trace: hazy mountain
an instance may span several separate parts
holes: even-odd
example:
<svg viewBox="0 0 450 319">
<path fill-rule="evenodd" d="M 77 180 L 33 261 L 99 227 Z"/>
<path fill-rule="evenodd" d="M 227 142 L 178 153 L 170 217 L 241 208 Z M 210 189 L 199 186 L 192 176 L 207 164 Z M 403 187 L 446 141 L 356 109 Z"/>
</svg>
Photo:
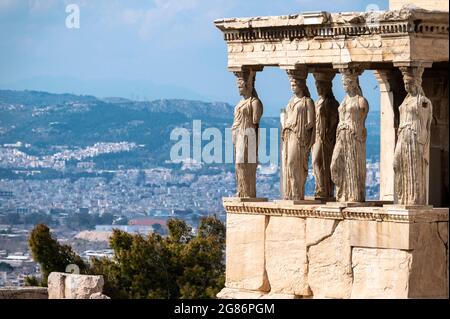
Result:
<svg viewBox="0 0 450 319">
<path fill-rule="evenodd" d="M 63 146 L 83 148 L 98 142 L 118 142 L 125 141 L 146 145 L 131 153 L 102 156 L 97 159 L 108 163 L 108 157 L 120 158 L 123 164 L 158 163 L 169 159 L 170 133 L 174 127 L 185 127 L 190 128 L 194 119 L 201 120 L 204 127 L 213 126 L 220 128 L 231 125 L 233 113 L 233 106 L 225 103 L 209 103 L 198 101 L 178 100 L 158 100 L 146 102 L 138 102 L 120 98 L 111 98 L 101 99 L 91 96 L 82 96 L 70 94 L 53 94 L 45 92 L 0 90 L 0 144 L 20 142 L 31 144 L 24 152 L 28 154 L 39 155 L 50 154 L 55 152 L 54 146 Z"/>
<path fill-rule="evenodd" d="M 170 140 L 170 132 L 176 127 L 184 127 L 192 130 L 192 120 L 202 120 L 202 128 L 217 127 L 223 132 L 226 127 L 230 127 L 233 119 L 233 106 L 219 102 L 212 103 L 179 99 L 163 99 L 145 102 L 126 99 L 118 97 L 100 99 L 93 96 L 66 94 L 54 94 L 45 92 L 0 90 L 0 144 L 20 142 L 32 145 L 21 151 L 31 155 L 39 155 L 52 154 L 62 147 L 70 149 L 87 147 L 99 142 L 133 142 L 142 146 L 131 152 L 97 156 L 94 161 L 101 166 L 112 168 L 118 165 L 135 166 L 160 164 L 169 159 L 170 148 L 175 142 Z M 379 113 L 370 113 L 366 125 L 368 129 L 367 156 L 376 160 L 379 152 Z M 260 127 L 279 127 L 279 119 L 264 117 Z"/>
</svg>

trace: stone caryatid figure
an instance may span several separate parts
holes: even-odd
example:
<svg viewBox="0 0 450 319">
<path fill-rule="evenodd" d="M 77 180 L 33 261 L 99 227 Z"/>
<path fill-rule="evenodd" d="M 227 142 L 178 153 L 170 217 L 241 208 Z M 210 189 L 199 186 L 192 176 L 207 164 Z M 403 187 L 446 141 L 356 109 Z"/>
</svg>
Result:
<svg viewBox="0 0 450 319">
<path fill-rule="evenodd" d="M 314 103 L 310 96 L 309 90 L 306 85 L 307 69 L 302 67 L 301 69 L 287 70 L 290 81 L 292 91 L 294 95 L 290 100 L 285 110 L 284 123 L 282 127 L 283 159 L 283 170 L 282 174 L 283 188 L 283 197 L 287 200 L 304 200 L 304 188 L 308 172 L 308 160 L 310 151 L 315 139 L 315 114 Z"/>
<path fill-rule="evenodd" d="M 333 197 L 333 193 L 334 185 L 331 178 L 330 166 L 333 152 L 336 140 L 336 131 L 339 117 L 338 112 L 339 103 L 334 97 L 332 89 L 332 81 L 335 75 L 335 72 L 317 72 L 313 74 L 316 82 L 316 86 L 318 95 L 318 99 L 315 104 L 316 122 L 316 132 L 315 143 L 312 150 L 312 155 L 313 171 L 315 178 L 315 196 L 319 198 L 328 198 Z"/>
<path fill-rule="evenodd" d="M 258 142 L 258 134 L 259 124 L 263 111 L 263 106 L 258 96 L 254 86 L 255 82 L 256 71 L 249 69 L 244 69 L 243 71 L 235 72 L 239 92 L 242 98 L 235 108 L 234 113 L 234 119 L 232 129 L 232 136 L 233 140 L 236 165 L 235 169 L 236 173 L 237 197 L 245 197 L 256 198 L 256 176 L 257 164 Z"/>
<path fill-rule="evenodd" d="M 430 130 L 432 118 L 432 106 L 431 102 L 424 94 L 421 83 L 422 79 L 423 67 L 400 67 L 403 77 L 405 88 L 407 95 L 399 108 L 400 118 L 399 122 L 398 135 L 394 156 L 394 175 L 395 203 L 403 205 L 427 205 L 427 185 L 429 157 L 430 135 Z"/>
<path fill-rule="evenodd" d="M 368 112 L 368 101 L 363 97 L 359 84 L 358 77 L 361 72 L 359 68 L 355 67 L 341 69 L 343 84 L 346 95 L 338 109 L 339 115 L 339 121 L 336 136 L 336 144 L 333 153 L 331 163 L 331 174 L 332 180 L 336 186 L 336 200 L 340 202 L 361 202 L 365 201 L 366 158 L 366 134 L 365 122 Z"/>
</svg>

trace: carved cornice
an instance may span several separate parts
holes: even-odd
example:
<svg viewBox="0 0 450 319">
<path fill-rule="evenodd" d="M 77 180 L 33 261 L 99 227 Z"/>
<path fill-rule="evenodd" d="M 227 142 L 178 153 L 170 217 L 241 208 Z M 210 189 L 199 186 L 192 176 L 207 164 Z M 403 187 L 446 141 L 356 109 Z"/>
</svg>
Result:
<svg viewBox="0 0 450 319">
<path fill-rule="evenodd" d="M 281 206 L 270 202 L 258 204 L 254 203 L 250 204 L 243 204 L 223 203 L 227 213 L 237 214 L 258 215 L 281 216 L 285 216 L 305 218 L 314 218 L 344 220 L 342 219 L 356 220 L 394 222 L 409 223 L 447 221 L 449 220 L 449 212 L 448 208 L 441 208 L 433 209 L 427 208 L 422 210 L 418 209 L 410 210 L 394 210 L 381 207 L 360 207 L 342 208 L 324 205 L 320 206 L 315 205 L 301 205 Z"/>
<path fill-rule="evenodd" d="M 373 35 L 390 36 L 406 35 L 411 33 L 435 36 L 448 36 L 449 31 L 448 14 L 440 12 L 431 12 L 424 10 L 409 9 L 396 11 L 349 13 L 339 13 L 333 14 L 325 12 L 284 16 L 247 18 L 241 19 L 237 18 L 216 20 L 215 24 L 224 34 L 225 41 L 230 42 L 241 42 L 239 43 L 274 41 L 318 38 L 327 39 L 332 38 L 369 36 Z"/>
</svg>

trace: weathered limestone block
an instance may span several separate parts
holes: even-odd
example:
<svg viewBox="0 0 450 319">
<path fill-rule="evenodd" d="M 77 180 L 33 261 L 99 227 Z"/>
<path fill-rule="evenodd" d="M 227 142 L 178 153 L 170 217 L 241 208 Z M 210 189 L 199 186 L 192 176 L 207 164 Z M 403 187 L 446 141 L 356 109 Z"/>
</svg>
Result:
<svg viewBox="0 0 450 319">
<path fill-rule="evenodd" d="M 48 299 L 48 293 L 47 288 L 43 287 L 5 287 L 0 289 L 0 299 Z"/>
<path fill-rule="evenodd" d="M 446 271 L 447 285 L 449 281 L 449 234 L 448 230 L 449 226 L 448 222 L 438 222 L 438 234 L 440 238 L 443 242 L 446 248 Z M 446 298 L 449 298 L 449 289 L 447 288 L 446 294 Z"/>
<path fill-rule="evenodd" d="M 355 238 L 355 228 L 352 226 L 352 245 L 361 245 L 368 248 L 354 247 L 352 253 L 354 276 L 354 284 L 351 298 L 445 298 L 448 294 L 448 256 L 446 242 L 440 237 L 439 228 L 445 228 L 437 224 L 447 224 L 434 222 L 426 223 L 408 223 L 370 222 L 352 221 L 353 225 L 359 223 L 359 236 L 366 230 L 366 236 Z M 376 229 L 372 225 L 377 225 Z"/>
<path fill-rule="evenodd" d="M 372 221 L 350 220 L 350 242 L 351 246 L 356 247 L 381 248 L 397 249 L 410 250 L 414 248 L 417 239 L 414 234 L 410 234 L 411 226 L 409 223 L 402 223 L 384 222 Z"/>
<path fill-rule="evenodd" d="M 283 294 L 273 293 L 269 293 L 267 294 L 262 296 L 260 299 L 302 299 L 302 297 L 298 295 L 290 294 Z"/>
<path fill-rule="evenodd" d="M 307 280 L 307 274 L 308 268 L 307 263 L 305 239 L 305 219 L 297 217 L 287 217 L 271 216 L 266 231 L 266 241 L 265 248 L 266 268 L 267 274 L 271 289 L 270 294 L 307 295 L 311 294 Z"/>
<path fill-rule="evenodd" d="M 408 298 L 444 298 L 448 296 L 448 279 L 447 274 L 448 270 L 447 263 L 447 248 L 444 242 L 439 235 L 438 227 L 438 223 L 419 223 L 411 225 L 412 231 L 416 234 L 417 238 L 416 248 L 412 252 L 412 263 L 410 271 L 409 284 L 409 289 Z"/>
<path fill-rule="evenodd" d="M 67 275 L 69 275 L 65 273 L 53 272 L 48 276 L 48 298 L 51 299 L 64 299 L 65 297 L 65 280 Z"/>
<path fill-rule="evenodd" d="M 65 284 L 65 288 L 64 293 L 66 299 L 89 299 L 90 296 L 95 293 L 101 293 L 103 288 L 104 283 L 103 276 L 99 276 L 79 275 L 70 274 L 66 277 Z"/>
<path fill-rule="evenodd" d="M 269 217 L 267 216 L 232 214 L 227 214 L 226 243 L 227 250 L 226 253 L 226 280 L 225 287 L 232 288 L 252 290 L 269 291 L 270 288 L 265 269 L 265 232 Z"/>
<path fill-rule="evenodd" d="M 90 295 L 89 299 L 111 299 L 111 298 L 99 292 L 95 293 L 92 293 L 94 294 Z"/>
<path fill-rule="evenodd" d="M 353 281 L 353 287 L 351 293 L 351 298 L 408 298 L 408 287 L 409 271 L 413 258 L 412 253 L 404 250 L 354 247 L 352 251 Z"/>
<path fill-rule="evenodd" d="M 447 247 L 448 250 L 448 240 L 449 238 L 448 225 L 449 227 L 448 222 L 439 222 L 437 223 L 438 227 L 438 234 L 441 239 L 443 242 Z"/>
<path fill-rule="evenodd" d="M 89 299 L 92 294 L 98 293 L 102 293 L 104 283 L 103 276 L 78 275 L 76 274 L 53 272 L 48 276 L 48 299 Z"/>
<path fill-rule="evenodd" d="M 308 227 L 313 224 L 320 223 L 324 223 L 324 226 L 314 225 L 315 229 L 325 229 L 330 226 L 331 221 L 336 223 L 329 234 L 325 234 L 317 241 L 311 242 L 307 247 L 307 253 L 309 265 L 308 276 L 308 282 L 315 298 L 348 298 L 351 292 L 352 284 L 351 251 L 349 235 L 349 226 L 348 221 L 337 221 L 331 220 L 318 219 L 310 221 L 307 225 L 307 234 L 312 233 Z"/>
<path fill-rule="evenodd" d="M 327 237 L 331 236 L 333 234 L 334 230 L 339 222 L 338 220 L 328 219 L 306 218 L 306 246 L 314 245 L 318 243 Z"/>
<path fill-rule="evenodd" d="M 227 288 L 223 288 L 217 295 L 218 300 L 219 299 L 259 299 L 263 297 L 266 293 L 259 291 L 252 291 L 241 289 Z"/>
</svg>

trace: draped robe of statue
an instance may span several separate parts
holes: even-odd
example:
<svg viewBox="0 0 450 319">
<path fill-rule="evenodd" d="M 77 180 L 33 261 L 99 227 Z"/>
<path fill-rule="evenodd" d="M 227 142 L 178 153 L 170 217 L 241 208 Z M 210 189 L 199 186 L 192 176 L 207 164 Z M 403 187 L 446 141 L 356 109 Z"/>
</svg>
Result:
<svg viewBox="0 0 450 319">
<path fill-rule="evenodd" d="M 333 95 L 329 96 L 321 97 L 316 101 L 316 132 L 315 143 L 313 147 L 313 171 L 315 178 L 315 197 L 332 197 L 334 185 L 331 179 L 331 174 L 330 170 L 331 160 L 336 140 L 336 132 L 338 121 L 338 110 L 339 104 L 336 100 Z"/>
<path fill-rule="evenodd" d="M 366 133 L 365 122 L 368 111 L 363 105 L 364 98 L 360 95 L 356 95 L 352 97 L 346 96 L 338 109 L 339 115 L 339 123 L 337 128 L 336 143 L 333 153 L 331 167 L 331 173 L 332 179 L 336 187 L 336 200 L 340 202 L 365 202 L 366 159 Z"/>
<path fill-rule="evenodd" d="M 285 112 L 285 118 L 283 128 L 283 152 L 284 156 L 283 161 L 283 187 L 284 199 L 291 200 L 304 200 L 304 187 L 308 173 L 308 160 L 311 147 L 313 145 L 315 136 L 315 114 L 312 100 L 308 97 L 299 98 L 295 96 L 290 100 Z"/>
<path fill-rule="evenodd" d="M 395 191 L 397 198 L 396 203 L 406 205 L 427 205 L 427 178 L 430 138 L 430 129 L 432 117 L 432 106 L 430 100 L 422 94 L 418 94 L 414 96 L 408 94 L 399 108 L 400 118 L 397 143 L 395 148 L 394 159 L 394 179 Z"/>
<path fill-rule="evenodd" d="M 235 107 L 232 131 L 235 158 L 236 162 L 235 171 L 236 171 L 237 197 L 256 197 L 256 174 L 257 164 L 258 142 L 258 131 L 260 119 L 263 112 L 263 108 L 262 104 L 258 98 L 253 96 L 246 99 L 242 99 Z"/>
</svg>

